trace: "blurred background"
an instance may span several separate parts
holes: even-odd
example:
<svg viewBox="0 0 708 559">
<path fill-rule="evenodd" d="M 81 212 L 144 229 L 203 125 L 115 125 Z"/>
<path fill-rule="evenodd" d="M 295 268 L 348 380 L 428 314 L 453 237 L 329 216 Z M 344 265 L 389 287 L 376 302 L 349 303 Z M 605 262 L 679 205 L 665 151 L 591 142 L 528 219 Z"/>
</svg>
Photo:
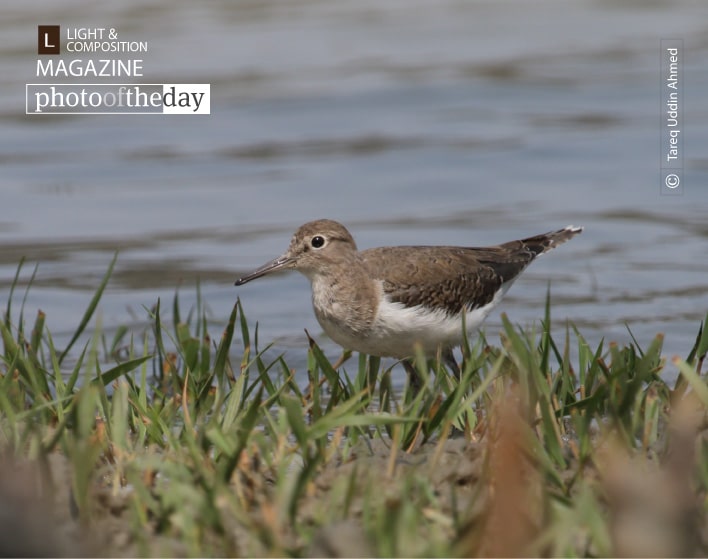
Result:
<svg viewBox="0 0 708 559">
<path fill-rule="evenodd" d="M 272 355 L 284 352 L 289 366 L 302 370 L 306 353 L 305 329 L 317 335 L 328 355 L 336 359 L 340 349 L 322 337 L 311 308 L 308 280 L 294 273 L 266 278 L 237 289 L 232 282 L 245 272 L 284 251 L 294 230 L 306 221 L 327 216 L 348 226 L 361 248 L 397 244 L 491 245 L 572 224 L 586 226 L 582 235 L 532 265 L 485 324 L 488 340 L 497 343 L 502 311 L 522 326 L 538 325 L 550 281 L 555 332 L 562 336 L 566 319 L 572 320 L 593 345 L 601 340 L 629 343 L 628 323 L 640 346 L 664 332 L 666 354 L 687 356 L 708 303 L 708 4 L 703 0 L 676 2 L 614 1 L 479 1 L 445 0 L 139 1 L 9 0 L 0 19 L 0 305 L 4 308 L 20 259 L 26 258 L 19 284 L 26 287 L 35 265 L 39 268 L 24 311 L 30 326 L 40 308 L 58 345 L 72 334 L 116 249 L 119 261 L 100 307 L 101 324 L 109 333 L 123 323 L 138 330 L 147 326 L 147 311 L 161 297 L 166 318 L 178 286 L 184 311 L 194 304 L 198 280 L 216 338 L 239 296 L 251 324 L 258 322 L 261 344 L 275 340 Z M 211 83 L 211 116 L 105 115 L 25 116 L 24 84 L 36 82 L 36 25 L 116 27 L 122 40 L 148 41 L 142 83 Z M 660 196 L 660 39 L 684 40 L 684 190 L 681 196 Z M 13 301 L 19 308 L 24 292 L 20 288 Z"/>
</svg>

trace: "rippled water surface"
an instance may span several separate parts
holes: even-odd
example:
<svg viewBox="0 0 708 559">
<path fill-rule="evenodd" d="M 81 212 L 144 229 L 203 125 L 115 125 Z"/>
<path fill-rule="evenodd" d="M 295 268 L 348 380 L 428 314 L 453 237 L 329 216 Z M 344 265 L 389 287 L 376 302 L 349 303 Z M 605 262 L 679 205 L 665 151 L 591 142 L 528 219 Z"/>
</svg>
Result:
<svg viewBox="0 0 708 559">
<path fill-rule="evenodd" d="M 160 298 L 169 304 L 178 285 L 185 309 L 194 303 L 197 278 L 217 334 L 239 295 L 251 322 L 258 321 L 261 341 L 275 340 L 274 352 L 284 352 L 291 367 L 302 367 L 306 349 L 304 330 L 320 333 L 311 308 L 308 281 L 297 274 L 269 277 L 237 289 L 232 282 L 247 271 L 284 251 L 295 228 L 310 219 L 329 217 L 347 224 L 361 248 L 392 244 L 493 244 L 571 224 L 585 225 L 585 233 L 532 265 L 485 324 L 488 337 L 496 341 L 502 311 L 518 324 L 531 325 L 542 316 L 549 281 L 557 331 L 569 317 L 590 341 L 630 341 L 626 323 L 642 345 L 663 331 L 666 354 L 687 355 L 708 302 L 708 2 L 617 2 L 365 1 L 223 2 L 25 2 L 11 0 L 0 22 L 3 71 L 0 77 L 0 303 L 3 307 L 20 259 L 26 258 L 20 281 L 25 286 L 36 263 L 39 267 L 24 310 L 26 318 L 43 309 L 54 337 L 70 336 L 115 250 L 121 251 L 113 278 L 100 306 L 104 328 L 145 324 L 146 310 Z M 115 27 L 129 40 L 149 40 L 144 83 L 211 83 L 211 116 L 24 116 L 24 84 L 35 80 L 36 24 Z M 684 195 L 659 196 L 659 40 L 683 38 L 685 47 Z M 327 353 L 336 358 L 338 347 L 322 338 Z"/>
</svg>

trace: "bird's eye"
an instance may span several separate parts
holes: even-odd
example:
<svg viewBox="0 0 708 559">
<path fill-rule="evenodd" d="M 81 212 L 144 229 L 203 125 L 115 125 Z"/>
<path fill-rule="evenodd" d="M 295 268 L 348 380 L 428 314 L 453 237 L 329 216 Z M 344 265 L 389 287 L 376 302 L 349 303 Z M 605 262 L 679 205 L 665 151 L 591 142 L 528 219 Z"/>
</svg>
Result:
<svg viewBox="0 0 708 559">
<path fill-rule="evenodd" d="M 321 236 L 317 235 L 318 236 L 314 236 L 311 240 L 311 246 L 316 249 L 322 248 L 324 246 L 325 242 L 325 238 Z"/>
</svg>

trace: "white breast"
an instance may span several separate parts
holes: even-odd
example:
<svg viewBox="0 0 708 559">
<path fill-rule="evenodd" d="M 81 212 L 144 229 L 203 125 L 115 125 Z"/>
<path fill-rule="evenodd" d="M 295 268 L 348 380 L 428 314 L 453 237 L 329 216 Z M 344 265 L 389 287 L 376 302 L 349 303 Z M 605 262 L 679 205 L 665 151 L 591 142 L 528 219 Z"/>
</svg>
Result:
<svg viewBox="0 0 708 559">
<path fill-rule="evenodd" d="M 366 336 L 354 335 L 347 329 L 341 328 L 337 320 L 329 320 L 325 317 L 318 317 L 321 325 L 327 334 L 336 342 L 346 348 L 369 354 L 400 359 L 412 356 L 414 344 L 418 342 L 426 354 L 434 356 L 439 347 L 453 347 L 461 344 L 463 340 L 462 315 L 450 315 L 443 310 L 432 310 L 423 306 L 407 307 L 401 303 L 392 301 L 387 297 L 383 297 L 379 305 L 375 318 Z M 465 323 L 468 334 L 476 330 L 500 301 L 511 284 L 506 284 L 494 297 L 492 301 L 486 305 L 465 313 Z"/>
</svg>

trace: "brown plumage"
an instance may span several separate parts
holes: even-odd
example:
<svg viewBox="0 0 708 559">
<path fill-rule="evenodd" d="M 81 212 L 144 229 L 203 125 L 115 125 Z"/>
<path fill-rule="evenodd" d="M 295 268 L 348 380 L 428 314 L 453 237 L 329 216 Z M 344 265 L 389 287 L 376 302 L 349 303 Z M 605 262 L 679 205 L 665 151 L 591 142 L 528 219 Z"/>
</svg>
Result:
<svg viewBox="0 0 708 559">
<path fill-rule="evenodd" d="M 464 308 L 471 310 L 489 304 L 502 285 L 515 279 L 537 256 L 550 250 L 570 239 L 583 229 L 566 228 L 557 231 L 510 242 L 492 247 L 412 246 L 384 247 L 364 250 L 360 254 L 372 277 L 383 280 L 384 293 L 407 306 L 420 305 L 435 308 L 443 308 L 450 314 L 457 314 Z"/>
<path fill-rule="evenodd" d="M 569 227 L 556 231 L 490 247 L 414 246 L 383 247 L 359 251 L 353 238 L 344 226 L 332 220 L 318 220 L 303 225 L 295 232 L 288 249 L 283 255 L 238 280 L 235 285 L 241 285 L 266 274 L 283 269 L 296 269 L 308 277 L 312 285 L 313 305 L 317 319 L 326 333 L 343 347 L 375 355 L 404 359 L 412 355 L 414 343 L 419 343 L 427 354 L 432 355 L 439 349 L 450 359 L 450 349 L 462 342 L 462 315 L 464 311 L 467 331 L 471 332 L 479 326 L 519 275 L 537 256 L 554 248 L 581 232 L 583 228 Z"/>
</svg>

